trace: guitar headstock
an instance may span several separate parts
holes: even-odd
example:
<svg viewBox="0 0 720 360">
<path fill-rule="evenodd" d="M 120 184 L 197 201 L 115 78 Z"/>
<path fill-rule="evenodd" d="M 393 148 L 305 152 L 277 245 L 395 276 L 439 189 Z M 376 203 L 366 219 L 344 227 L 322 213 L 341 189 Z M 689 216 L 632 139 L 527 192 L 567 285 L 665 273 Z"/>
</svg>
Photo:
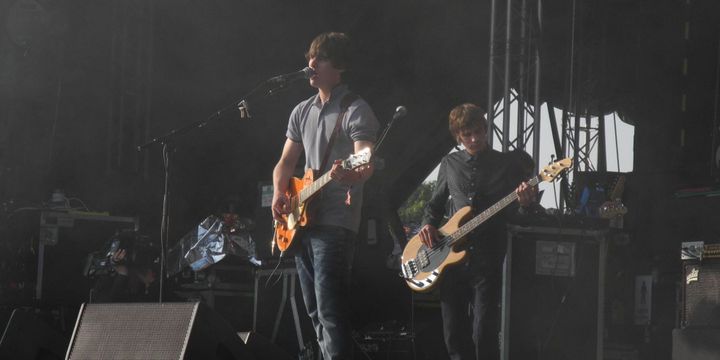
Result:
<svg viewBox="0 0 720 360">
<path fill-rule="evenodd" d="M 350 170 L 369 163 L 371 158 L 371 152 L 370 148 L 366 148 L 361 150 L 356 153 L 351 155 L 345 160 L 342 163 L 343 168 Z"/>
<path fill-rule="evenodd" d="M 565 158 L 544 167 L 543 168 L 538 175 L 541 180 L 549 182 L 553 181 L 565 170 L 572 166 L 572 158 Z"/>
</svg>

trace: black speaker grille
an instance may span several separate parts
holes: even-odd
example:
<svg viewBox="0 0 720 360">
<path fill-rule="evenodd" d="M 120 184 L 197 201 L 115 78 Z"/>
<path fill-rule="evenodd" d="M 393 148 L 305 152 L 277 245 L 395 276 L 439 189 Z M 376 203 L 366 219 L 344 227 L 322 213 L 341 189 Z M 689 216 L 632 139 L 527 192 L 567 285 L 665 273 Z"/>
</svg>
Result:
<svg viewBox="0 0 720 360">
<path fill-rule="evenodd" d="M 139 359 L 182 359 L 197 310 L 198 303 L 139 304 L 87 304 L 79 318 L 68 359 L 120 359 L 124 360 Z"/>
<path fill-rule="evenodd" d="M 688 263 L 684 264 L 684 278 L 683 280 L 685 292 L 683 310 L 683 326 L 707 326 L 720 327 L 720 259 L 709 259 L 699 263 Z"/>
</svg>

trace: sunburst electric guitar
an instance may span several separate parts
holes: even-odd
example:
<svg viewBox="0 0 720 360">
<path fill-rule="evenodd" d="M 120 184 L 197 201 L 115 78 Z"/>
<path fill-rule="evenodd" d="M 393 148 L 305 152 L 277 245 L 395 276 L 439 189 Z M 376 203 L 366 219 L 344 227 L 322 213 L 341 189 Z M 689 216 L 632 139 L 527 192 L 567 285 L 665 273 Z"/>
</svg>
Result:
<svg viewBox="0 0 720 360">
<path fill-rule="evenodd" d="M 332 180 L 330 176 L 331 171 L 327 172 L 318 178 L 314 180 L 314 170 L 308 169 L 302 179 L 298 178 L 291 178 L 286 193 L 290 206 L 290 213 L 282 216 L 286 223 L 275 222 L 275 235 L 273 238 L 273 250 L 276 245 L 282 253 L 289 248 L 298 229 L 308 224 L 310 220 L 307 211 L 308 205 L 315 195 L 319 191 Z M 342 161 L 341 165 L 344 169 L 351 170 L 369 163 L 371 158 L 370 148 L 366 148 Z"/>
<path fill-rule="evenodd" d="M 464 260 L 466 255 L 466 251 L 455 251 L 456 247 L 464 242 L 468 234 L 487 220 L 513 202 L 518 199 L 517 195 L 514 191 L 478 215 L 473 217 L 472 207 L 468 206 L 462 208 L 455 213 L 444 226 L 438 229 L 439 239 L 434 243 L 432 248 L 428 248 L 423 244 L 419 235 L 414 236 L 406 245 L 402 255 L 401 266 L 402 275 L 411 289 L 420 292 L 432 290 L 442 275 L 444 270 L 448 266 L 454 265 Z M 528 181 L 529 186 L 534 186 L 543 181 L 552 181 L 557 178 L 562 171 L 570 167 L 573 159 L 567 158 L 544 167 L 539 174 Z"/>
</svg>

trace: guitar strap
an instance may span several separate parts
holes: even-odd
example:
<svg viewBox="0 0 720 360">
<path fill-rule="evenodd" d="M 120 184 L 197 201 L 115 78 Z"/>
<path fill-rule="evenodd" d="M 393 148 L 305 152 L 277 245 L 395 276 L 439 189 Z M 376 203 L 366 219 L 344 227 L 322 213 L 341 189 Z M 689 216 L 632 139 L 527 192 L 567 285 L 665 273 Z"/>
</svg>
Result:
<svg viewBox="0 0 720 360">
<path fill-rule="evenodd" d="M 343 98 L 340 103 L 340 111 L 333 131 L 326 147 L 321 165 L 319 172 L 321 175 L 325 171 L 334 142 L 338 132 L 341 127 L 346 113 L 349 107 L 359 96 L 349 91 Z"/>
</svg>

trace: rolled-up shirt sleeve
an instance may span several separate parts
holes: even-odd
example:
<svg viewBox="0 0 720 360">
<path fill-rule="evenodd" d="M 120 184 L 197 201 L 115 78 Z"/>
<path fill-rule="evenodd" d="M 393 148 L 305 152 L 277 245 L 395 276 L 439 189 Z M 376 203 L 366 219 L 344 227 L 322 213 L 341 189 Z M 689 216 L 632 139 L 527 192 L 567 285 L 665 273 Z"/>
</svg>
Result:
<svg viewBox="0 0 720 360">
<path fill-rule="evenodd" d="M 377 133 L 379 126 L 378 120 L 369 105 L 364 100 L 358 100 L 353 104 L 358 106 L 351 106 L 348 110 L 347 123 L 346 127 L 348 136 L 354 141 L 366 141 L 375 142 L 377 138 Z"/>
</svg>

